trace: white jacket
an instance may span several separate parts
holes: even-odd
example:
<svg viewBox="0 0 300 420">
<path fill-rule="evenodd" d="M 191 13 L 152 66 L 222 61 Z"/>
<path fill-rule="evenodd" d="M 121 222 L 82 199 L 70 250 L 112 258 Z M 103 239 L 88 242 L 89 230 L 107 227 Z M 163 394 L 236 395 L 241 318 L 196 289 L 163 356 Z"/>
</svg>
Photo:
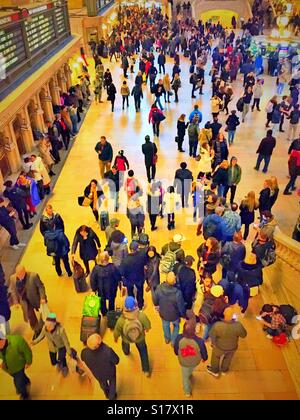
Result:
<svg viewBox="0 0 300 420">
<path fill-rule="evenodd" d="M 164 196 L 164 208 L 166 213 L 169 214 L 175 213 L 180 204 L 181 200 L 179 194 L 166 192 Z"/>
<path fill-rule="evenodd" d="M 200 154 L 201 158 L 198 164 L 198 172 L 208 173 L 212 171 L 212 161 L 213 157 L 209 155 L 211 154 L 204 148 L 201 148 L 200 150 Z"/>
</svg>

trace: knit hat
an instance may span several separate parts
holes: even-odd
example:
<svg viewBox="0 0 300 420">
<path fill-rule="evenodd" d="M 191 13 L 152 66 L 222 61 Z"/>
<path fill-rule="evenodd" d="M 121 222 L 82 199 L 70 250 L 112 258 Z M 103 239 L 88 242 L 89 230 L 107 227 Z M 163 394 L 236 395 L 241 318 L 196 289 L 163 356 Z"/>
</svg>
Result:
<svg viewBox="0 0 300 420">
<path fill-rule="evenodd" d="M 185 240 L 186 238 L 181 234 L 175 234 L 173 237 L 173 242 L 175 243 L 179 243 Z"/>
<path fill-rule="evenodd" d="M 125 309 L 129 311 L 133 311 L 136 307 L 136 302 L 134 298 L 135 297 L 129 296 L 127 298 L 126 296 L 124 307 L 125 305 Z"/>
<path fill-rule="evenodd" d="M 223 296 L 224 292 L 224 290 L 222 286 L 220 285 L 216 285 L 212 286 L 212 287 L 210 291 L 211 295 L 217 298 Z"/>
<path fill-rule="evenodd" d="M 56 323 L 57 322 L 56 315 L 55 313 L 49 313 L 46 319 L 47 323 L 48 322 Z"/>
<path fill-rule="evenodd" d="M 166 283 L 169 285 L 174 286 L 176 283 L 176 277 L 174 273 L 173 272 L 169 272 L 167 275 L 166 279 Z"/>
<path fill-rule="evenodd" d="M 119 225 L 120 221 L 119 219 L 114 218 L 110 220 L 110 225 L 111 227 L 115 227 Z"/>
<path fill-rule="evenodd" d="M 185 257 L 185 263 L 189 265 L 192 265 L 193 264 L 195 260 L 193 256 L 189 255 Z"/>
</svg>

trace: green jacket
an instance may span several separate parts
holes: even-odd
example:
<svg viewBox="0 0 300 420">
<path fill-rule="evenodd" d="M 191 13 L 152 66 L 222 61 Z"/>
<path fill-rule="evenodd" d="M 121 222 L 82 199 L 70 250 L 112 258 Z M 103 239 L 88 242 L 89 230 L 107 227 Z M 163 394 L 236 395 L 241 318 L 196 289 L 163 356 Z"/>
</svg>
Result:
<svg viewBox="0 0 300 420">
<path fill-rule="evenodd" d="M 32 365 L 32 352 L 29 346 L 22 336 L 16 335 L 8 335 L 7 338 L 8 344 L 5 350 L 6 351 L 0 350 L 0 358 L 3 362 L 3 370 L 12 375 L 24 369 L 25 365 Z"/>
<path fill-rule="evenodd" d="M 40 342 L 46 337 L 48 346 L 50 352 L 56 353 L 59 349 L 64 347 L 66 348 L 66 352 L 70 355 L 71 353 L 71 349 L 69 341 L 64 328 L 61 324 L 57 324 L 55 330 L 51 333 L 46 330 L 45 325 L 43 328 L 40 334 L 33 342 L 34 346 Z"/>
<path fill-rule="evenodd" d="M 230 186 L 234 184 L 236 185 L 240 182 L 241 178 L 242 171 L 240 166 L 237 164 L 234 166 L 230 165 L 228 169 L 228 185 Z"/>
<path fill-rule="evenodd" d="M 130 344 L 131 342 L 124 336 L 123 329 L 125 323 L 125 319 L 132 320 L 137 318 L 140 322 L 142 325 L 143 329 L 142 333 L 136 342 L 136 343 L 140 343 L 144 341 L 145 339 L 145 330 L 149 330 L 151 327 L 151 323 L 147 316 L 142 312 L 137 309 L 134 311 L 128 311 L 124 310 L 123 313 L 117 322 L 114 331 L 114 338 L 116 339 L 120 337 L 121 336 L 123 342 Z"/>
<path fill-rule="evenodd" d="M 239 338 L 244 338 L 247 336 L 247 332 L 241 323 L 237 321 L 225 322 L 227 321 L 217 321 L 213 326 L 209 333 L 211 340 L 213 346 L 222 351 L 234 351 L 238 348 L 238 344 Z"/>
</svg>

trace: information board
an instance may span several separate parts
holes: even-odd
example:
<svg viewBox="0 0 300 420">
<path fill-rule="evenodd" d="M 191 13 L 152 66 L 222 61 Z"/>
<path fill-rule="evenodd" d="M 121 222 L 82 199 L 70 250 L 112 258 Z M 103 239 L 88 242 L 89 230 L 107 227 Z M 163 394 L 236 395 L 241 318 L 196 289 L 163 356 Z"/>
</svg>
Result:
<svg viewBox="0 0 300 420">
<path fill-rule="evenodd" d="M 55 10 L 55 14 L 57 25 L 57 29 L 59 35 L 65 31 L 66 31 L 65 18 L 64 14 L 64 10 L 61 8 L 56 8 Z"/>
<path fill-rule="evenodd" d="M 30 52 L 33 54 L 42 47 L 46 44 L 50 42 L 55 39 L 55 35 L 53 15 L 47 14 L 41 14 L 31 17 L 30 19 L 25 21 L 25 26 L 28 42 Z"/>
<path fill-rule="evenodd" d="M 3 61 L 4 71 L 8 71 L 17 63 L 23 61 L 26 57 L 26 53 L 23 39 L 22 34 L 22 30 L 20 25 L 16 25 L 16 26 L 5 29 L 0 29 L 0 55 Z"/>
</svg>

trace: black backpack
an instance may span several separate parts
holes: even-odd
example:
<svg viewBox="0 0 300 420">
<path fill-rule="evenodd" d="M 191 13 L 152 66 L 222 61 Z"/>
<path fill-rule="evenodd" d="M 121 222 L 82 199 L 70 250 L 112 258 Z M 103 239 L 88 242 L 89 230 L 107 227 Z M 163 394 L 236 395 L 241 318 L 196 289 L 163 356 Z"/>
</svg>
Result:
<svg viewBox="0 0 300 420">
<path fill-rule="evenodd" d="M 237 101 L 236 107 L 239 112 L 242 112 L 244 107 L 244 101 L 243 97 L 241 98 Z"/>
<path fill-rule="evenodd" d="M 288 304 L 284 305 L 280 305 L 279 307 L 279 310 L 280 314 L 284 317 L 288 325 L 290 325 L 290 326 L 295 324 L 295 322 L 293 322 L 293 318 L 298 315 L 296 309 L 292 306 Z"/>
</svg>

